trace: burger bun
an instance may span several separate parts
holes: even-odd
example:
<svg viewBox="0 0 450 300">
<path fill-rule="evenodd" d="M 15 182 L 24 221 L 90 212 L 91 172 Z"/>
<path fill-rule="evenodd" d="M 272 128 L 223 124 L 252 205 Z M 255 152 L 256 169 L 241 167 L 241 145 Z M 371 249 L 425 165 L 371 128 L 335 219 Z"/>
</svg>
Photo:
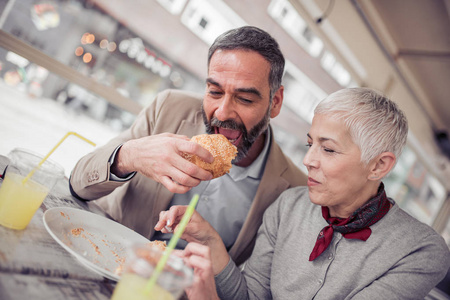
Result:
<svg viewBox="0 0 450 300">
<path fill-rule="evenodd" d="M 191 141 L 192 141 L 197 143 L 210 152 L 214 158 L 213 163 L 207 163 L 200 158 L 196 155 L 184 154 L 183 157 L 200 167 L 212 173 L 213 178 L 217 178 L 229 172 L 232 166 L 231 161 L 236 157 L 237 153 L 237 149 L 224 135 L 220 134 L 204 134 L 200 135 L 192 136 Z"/>
</svg>

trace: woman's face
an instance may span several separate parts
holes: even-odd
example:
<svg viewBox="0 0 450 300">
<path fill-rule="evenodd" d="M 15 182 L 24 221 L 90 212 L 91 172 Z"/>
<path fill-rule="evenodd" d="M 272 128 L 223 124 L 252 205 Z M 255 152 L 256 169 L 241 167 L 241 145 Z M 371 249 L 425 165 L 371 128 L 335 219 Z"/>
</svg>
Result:
<svg viewBox="0 0 450 300">
<path fill-rule="evenodd" d="M 361 156 L 361 152 L 359 148 L 352 140 L 350 134 L 343 121 L 326 115 L 319 114 L 314 116 L 311 128 L 308 134 L 308 143 L 309 149 L 303 161 L 308 170 L 308 184 L 310 200 L 315 204 L 329 207 L 331 216 L 335 216 L 345 218 L 362 205 L 373 195 L 373 184 L 368 182 L 369 172 L 369 167 L 364 165 L 360 160 Z"/>
</svg>

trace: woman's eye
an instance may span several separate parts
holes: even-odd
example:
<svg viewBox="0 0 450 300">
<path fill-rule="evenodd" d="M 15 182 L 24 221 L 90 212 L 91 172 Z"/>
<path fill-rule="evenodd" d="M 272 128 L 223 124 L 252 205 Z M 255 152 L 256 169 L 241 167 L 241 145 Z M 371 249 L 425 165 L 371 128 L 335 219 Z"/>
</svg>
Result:
<svg viewBox="0 0 450 300">
<path fill-rule="evenodd" d="M 305 146 L 309 148 L 312 146 L 312 143 L 307 143 Z"/>
<path fill-rule="evenodd" d="M 328 148 L 324 148 L 324 151 L 329 153 L 333 153 L 336 151 L 333 150 Z"/>
</svg>

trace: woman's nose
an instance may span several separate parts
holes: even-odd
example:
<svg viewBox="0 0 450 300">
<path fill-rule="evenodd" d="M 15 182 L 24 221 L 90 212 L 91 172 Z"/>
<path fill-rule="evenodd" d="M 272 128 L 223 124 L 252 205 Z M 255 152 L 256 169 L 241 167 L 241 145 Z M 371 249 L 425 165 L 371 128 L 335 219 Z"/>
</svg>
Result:
<svg viewBox="0 0 450 300">
<path fill-rule="evenodd" d="M 308 150 L 303 160 L 303 164 L 308 168 L 311 167 L 318 167 L 318 161 L 316 157 L 315 150 L 312 145 Z"/>
</svg>

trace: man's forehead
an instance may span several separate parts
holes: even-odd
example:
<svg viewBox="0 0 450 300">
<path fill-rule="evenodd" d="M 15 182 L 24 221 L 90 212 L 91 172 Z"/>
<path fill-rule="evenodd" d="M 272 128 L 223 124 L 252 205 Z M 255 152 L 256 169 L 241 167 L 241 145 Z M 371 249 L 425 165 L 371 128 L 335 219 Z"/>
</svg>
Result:
<svg viewBox="0 0 450 300">
<path fill-rule="evenodd" d="M 213 54 L 211 55 L 209 64 L 211 64 L 211 61 L 217 57 L 218 55 L 222 55 L 223 56 L 229 54 L 231 55 L 236 54 L 245 54 L 249 56 L 259 57 L 265 61 L 269 64 L 271 63 L 262 55 L 258 52 L 254 50 L 245 48 L 234 48 L 232 49 L 219 49 L 215 50 Z"/>
</svg>

